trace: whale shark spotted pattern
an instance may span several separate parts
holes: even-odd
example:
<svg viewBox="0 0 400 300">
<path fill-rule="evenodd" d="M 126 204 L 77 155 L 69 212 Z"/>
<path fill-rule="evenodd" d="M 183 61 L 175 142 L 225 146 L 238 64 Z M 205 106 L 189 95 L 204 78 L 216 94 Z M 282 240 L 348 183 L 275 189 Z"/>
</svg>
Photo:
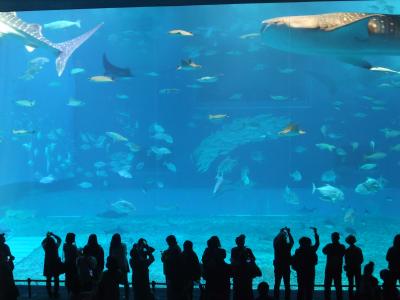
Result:
<svg viewBox="0 0 400 300">
<path fill-rule="evenodd" d="M 288 16 L 280 17 L 264 20 L 262 23 L 261 33 L 267 45 L 282 50 L 305 54 L 311 54 L 328 55 L 336 57 L 345 62 L 373 71 L 378 71 L 400 73 L 387 68 L 373 66 L 362 58 L 367 55 L 371 56 L 400 55 L 400 15 L 378 14 L 340 12 L 325 14 L 297 16 Z"/>
<path fill-rule="evenodd" d="M 57 55 L 56 62 L 56 69 L 58 76 L 61 76 L 69 58 L 77 48 L 95 33 L 103 24 L 99 24 L 89 31 L 71 40 L 59 43 L 54 43 L 43 36 L 42 31 L 42 26 L 38 24 L 30 24 L 25 22 L 17 16 L 16 12 L 0 12 L 0 37 L 9 35 L 15 37 L 23 42 L 28 51 L 32 51 L 38 48 L 46 48 L 55 51 Z"/>
</svg>

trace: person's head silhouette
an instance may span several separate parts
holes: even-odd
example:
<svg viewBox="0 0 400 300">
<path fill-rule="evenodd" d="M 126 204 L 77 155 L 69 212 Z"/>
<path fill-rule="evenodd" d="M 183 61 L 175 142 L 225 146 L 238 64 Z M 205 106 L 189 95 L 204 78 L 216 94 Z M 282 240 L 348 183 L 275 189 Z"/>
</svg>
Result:
<svg viewBox="0 0 400 300">
<path fill-rule="evenodd" d="M 348 243 L 350 245 L 354 245 L 356 242 L 356 237 L 354 235 L 351 235 L 347 236 L 345 240 L 347 244 Z"/>
<path fill-rule="evenodd" d="M 177 245 L 177 241 L 175 236 L 173 235 L 169 235 L 166 239 L 166 241 L 169 247 L 172 247 Z"/>
<path fill-rule="evenodd" d="M 219 238 L 216 236 L 212 236 L 207 242 L 208 249 L 209 248 L 220 248 L 221 246 L 221 244 Z"/>
<path fill-rule="evenodd" d="M 300 237 L 299 243 L 301 248 L 307 248 L 311 247 L 311 243 L 312 243 L 310 238 L 306 237 L 302 237 L 301 239 Z"/>
<path fill-rule="evenodd" d="M 110 247 L 116 247 L 121 245 L 122 244 L 121 235 L 118 233 L 116 233 L 112 236 L 111 243 Z"/>
<path fill-rule="evenodd" d="M 338 243 L 340 239 L 340 234 L 337 232 L 333 232 L 331 235 L 331 239 L 333 243 Z"/>
<path fill-rule="evenodd" d="M 115 271 L 118 270 L 119 266 L 118 268 L 118 263 L 114 257 L 108 256 L 107 259 L 106 264 L 106 268 L 111 271 Z"/>
<path fill-rule="evenodd" d="M 88 245 L 94 247 L 92 246 L 97 246 L 98 244 L 97 235 L 95 234 L 91 234 L 88 239 Z"/>
<path fill-rule="evenodd" d="M 367 275 L 372 275 L 374 271 L 374 263 L 372 262 L 367 263 L 364 267 L 364 274 Z"/>
<path fill-rule="evenodd" d="M 269 284 L 267 282 L 263 281 L 258 284 L 257 290 L 258 292 L 260 297 L 264 297 L 268 296 L 269 290 Z"/>
<path fill-rule="evenodd" d="M 67 233 L 65 240 L 65 243 L 70 245 L 75 243 L 75 234 L 73 233 Z"/>
<path fill-rule="evenodd" d="M 183 245 L 184 251 L 192 251 L 193 249 L 193 243 L 191 241 L 187 240 L 188 241 L 185 241 Z"/>
<path fill-rule="evenodd" d="M 246 238 L 244 234 L 239 235 L 238 237 L 236 237 L 235 241 L 237 246 L 240 247 L 244 247 L 245 243 L 245 238 Z"/>
</svg>

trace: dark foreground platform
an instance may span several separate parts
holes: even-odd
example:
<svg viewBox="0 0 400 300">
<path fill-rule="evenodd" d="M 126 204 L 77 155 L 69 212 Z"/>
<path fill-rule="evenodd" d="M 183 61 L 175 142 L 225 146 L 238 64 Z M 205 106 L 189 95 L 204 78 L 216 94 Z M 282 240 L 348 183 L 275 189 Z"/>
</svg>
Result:
<svg viewBox="0 0 400 300">
<path fill-rule="evenodd" d="M 49 299 L 47 296 L 45 286 L 32 286 L 32 300 L 45 300 Z M 19 299 L 24 300 L 29 300 L 28 294 L 28 290 L 27 286 L 18 286 L 20 293 Z M 157 300 L 166 300 L 165 293 L 165 289 L 161 288 L 157 288 L 155 294 Z M 67 300 L 66 292 L 63 286 L 60 289 L 60 300 Z M 315 295 L 314 300 L 323 300 L 323 291 L 316 291 Z M 197 300 L 198 298 L 198 290 L 195 290 L 195 295 L 194 299 Z M 296 291 L 293 291 L 292 295 L 292 299 L 296 299 Z M 344 300 L 347 300 L 347 294 L 348 293 L 344 292 L 345 295 Z M 332 293 L 332 299 L 335 299 L 333 291 Z M 121 296 L 123 293 L 122 288 L 121 290 Z M 133 295 L 132 298 L 133 300 Z"/>
</svg>

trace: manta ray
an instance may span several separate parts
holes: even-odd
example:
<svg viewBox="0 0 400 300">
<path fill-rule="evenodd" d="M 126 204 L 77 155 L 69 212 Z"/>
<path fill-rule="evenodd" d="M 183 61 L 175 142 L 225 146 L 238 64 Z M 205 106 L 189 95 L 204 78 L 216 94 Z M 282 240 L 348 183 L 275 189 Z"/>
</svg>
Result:
<svg viewBox="0 0 400 300">
<path fill-rule="evenodd" d="M 78 37 L 71 40 L 59 43 L 54 43 L 43 36 L 42 31 L 42 26 L 38 24 L 31 24 L 25 22 L 17 16 L 16 12 L 0 12 L 0 37 L 14 37 L 23 42 L 27 51 L 31 52 L 38 48 L 45 48 L 54 52 L 57 57 L 55 61 L 57 74 L 61 76 L 64 70 L 68 60 L 75 50 L 96 32 L 102 25 L 101 23 L 94 28 Z"/>
<path fill-rule="evenodd" d="M 378 71 L 400 73 L 391 69 L 372 65 L 368 61 L 364 59 L 364 56 L 396 56 L 400 55 L 400 15 L 338 12 L 339 13 L 333 13 L 314 15 L 292 16 L 279 17 L 265 20 L 262 23 L 261 33 L 266 44 L 273 48 L 302 54 L 323 55 L 335 57 L 345 62 L 373 71 Z"/>
<path fill-rule="evenodd" d="M 128 78 L 133 77 L 129 68 L 124 68 L 118 67 L 112 64 L 111 64 L 106 55 L 107 54 L 103 54 L 103 66 L 105 71 L 103 75 L 108 76 L 114 79 L 119 78 Z"/>
</svg>

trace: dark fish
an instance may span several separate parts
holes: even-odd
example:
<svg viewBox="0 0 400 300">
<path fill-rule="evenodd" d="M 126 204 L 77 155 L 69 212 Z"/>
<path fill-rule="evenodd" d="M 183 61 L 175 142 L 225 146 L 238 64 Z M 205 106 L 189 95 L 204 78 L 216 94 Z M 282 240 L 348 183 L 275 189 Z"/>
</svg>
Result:
<svg viewBox="0 0 400 300">
<path fill-rule="evenodd" d="M 95 216 L 102 218 L 114 219 L 127 217 L 129 215 L 126 213 L 117 212 L 113 210 L 106 210 L 106 211 L 99 213 Z"/>
<path fill-rule="evenodd" d="M 128 233 L 129 231 L 120 226 L 119 226 L 112 228 L 108 228 L 103 230 L 105 234 L 113 234 L 117 233 L 122 234 Z"/>
<path fill-rule="evenodd" d="M 123 78 L 128 78 L 133 77 L 133 76 L 129 68 L 124 68 L 118 67 L 112 64 L 111 64 L 106 55 L 107 54 L 103 54 L 103 66 L 105 70 L 104 75 L 107 76 L 111 77 L 112 79 Z"/>
<path fill-rule="evenodd" d="M 345 232 L 349 234 L 356 235 L 356 230 L 352 227 L 346 227 L 345 230 Z"/>
</svg>

